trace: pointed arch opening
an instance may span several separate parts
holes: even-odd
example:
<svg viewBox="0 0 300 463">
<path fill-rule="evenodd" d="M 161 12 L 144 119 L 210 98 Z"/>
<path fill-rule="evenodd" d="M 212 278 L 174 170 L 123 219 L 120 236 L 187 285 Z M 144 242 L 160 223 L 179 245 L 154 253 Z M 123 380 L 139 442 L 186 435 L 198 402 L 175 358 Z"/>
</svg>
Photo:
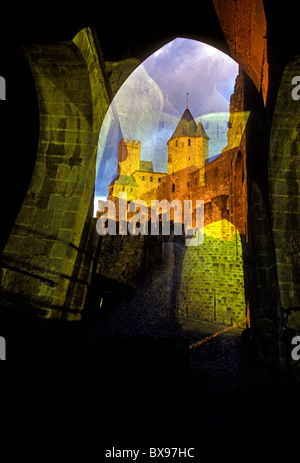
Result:
<svg viewBox="0 0 300 463">
<path fill-rule="evenodd" d="M 178 38 L 168 43 L 147 58 L 144 62 L 139 64 L 138 60 L 128 59 L 118 64 L 108 63 L 109 72 L 113 83 L 115 95 L 102 125 L 99 140 L 96 168 L 95 197 L 95 214 L 96 216 L 98 198 L 107 198 L 108 186 L 118 174 L 118 161 L 119 143 L 121 139 L 141 141 L 140 160 L 152 163 L 153 172 L 167 173 L 168 153 L 167 143 L 179 122 L 186 104 L 186 94 L 189 93 L 189 108 L 197 123 L 201 115 L 202 125 L 209 137 L 209 159 L 211 160 L 218 156 L 227 145 L 227 135 L 229 120 L 230 97 L 233 92 L 235 79 L 238 73 L 238 65 L 228 55 L 213 47 L 197 40 Z M 140 167 L 137 159 L 133 168 Z M 180 140 L 180 148 L 184 141 Z M 186 140 L 187 147 L 190 141 Z M 129 76 L 123 81 L 125 75 Z"/>
<path fill-rule="evenodd" d="M 104 120 L 99 138 L 95 192 L 95 213 L 103 231 L 108 220 L 117 221 L 116 236 L 110 236 L 109 225 L 103 233 L 103 242 L 110 242 L 109 248 L 103 245 L 98 265 L 98 275 L 106 281 L 111 280 L 123 285 L 138 288 L 143 273 L 155 273 L 155 268 L 160 265 L 157 278 L 167 283 L 161 293 L 152 292 L 153 303 L 160 305 L 160 297 L 165 298 L 161 316 L 172 313 L 175 318 L 205 320 L 230 325 L 243 322 L 245 327 L 246 305 L 244 292 L 243 247 L 245 233 L 246 189 L 240 188 L 240 180 L 245 178 L 245 129 L 249 115 L 244 110 L 240 96 L 243 89 L 243 80 L 238 64 L 225 54 L 209 45 L 194 40 L 178 38 L 168 43 L 135 68 L 118 88 L 122 73 L 132 69 L 133 60 L 125 60 L 122 66 L 109 63 L 111 78 L 118 89 Z M 158 218 L 162 241 L 158 244 L 156 235 L 145 238 L 141 230 L 153 231 L 153 203 L 167 202 L 169 206 L 168 214 L 160 207 Z M 130 236 L 130 223 L 134 220 L 135 230 L 140 230 L 140 244 L 136 247 L 136 236 Z M 181 221 L 173 206 L 177 201 L 181 202 Z M 165 217 L 170 221 L 169 234 L 164 235 Z M 198 201 L 202 201 L 202 222 L 195 220 L 201 216 Z M 174 269 L 176 259 L 180 260 L 179 274 Z M 141 216 L 140 203 L 149 211 Z M 114 204 L 113 213 L 109 216 L 109 204 Z M 151 251 L 161 248 L 155 258 Z M 202 299 L 207 290 L 212 297 Z M 190 222 L 186 206 L 191 208 Z M 149 221 L 150 225 L 146 227 L 142 220 Z M 180 257 L 175 254 L 180 246 Z M 178 229 L 178 219 L 183 225 Z M 176 235 L 180 228 L 181 236 Z"/>
</svg>

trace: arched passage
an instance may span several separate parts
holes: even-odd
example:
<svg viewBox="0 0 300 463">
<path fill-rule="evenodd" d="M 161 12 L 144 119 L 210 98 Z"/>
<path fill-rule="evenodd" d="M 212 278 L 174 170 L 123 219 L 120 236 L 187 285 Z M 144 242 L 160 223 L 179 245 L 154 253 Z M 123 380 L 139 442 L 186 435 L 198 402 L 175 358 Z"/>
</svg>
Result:
<svg viewBox="0 0 300 463">
<path fill-rule="evenodd" d="M 173 261 L 165 254 L 170 266 L 167 281 L 173 272 L 181 274 L 178 282 L 174 283 L 172 292 L 178 317 L 194 318 L 232 325 L 244 321 L 246 317 L 246 304 L 244 290 L 244 254 L 247 203 L 246 170 L 246 127 L 249 114 L 244 111 L 243 97 L 244 87 L 242 74 L 237 75 L 238 69 L 226 56 L 220 67 L 217 50 L 194 41 L 177 39 L 155 52 L 153 65 L 150 57 L 128 77 L 119 90 L 100 132 L 99 159 L 99 171 L 105 178 L 105 167 L 116 166 L 110 185 L 105 185 L 108 198 L 118 207 L 118 197 L 126 193 L 128 202 L 144 199 L 149 207 L 151 201 L 179 201 L 182 207 L 185 200 L 204 200 L 204 244 L 183 248 L 182 268 L 175 269 Z M 157 239 L 149 237 L 146 250 L 145 239 L 138 241 L 136 237 L 123 238 L 105 235 L 103 239 L 97 267 L 97 275 L 107 284 L 107 280 L 131 286 L 136 285 L 141 273 L 152 272 L 151 268 L 145 266 L 145 256 L 152 247 L 157 247 Z M 232 64 L 230 93 L 225 98 L 215 87 L 225 90 L 228 69 Z M 174 236 L 162 238 L 171 241 L 168 248 L 178 257 L 178 243 L 173 243 Z M 201 107 L 201 117 L 197 125 L 191 113 L 197 106 Z M 98 299 L 105 303 L 104 290 L 99 279 Z M 180 101 L 187 106 L 181 118 L 176 106 L 180 109 Z M 180 95 L 180 91 L 185 85 L 189 91 L 185 102 L 185 94 Z M 172 65 L 172 72 L 168 74 L 166 69 Z M 176 50 L 175 56 L 170 52 L 173 46 Z M 153 290 L 153 305 L 157 300 Z M 157 165 L 164 167 L 157 172 Z M 125 139 L 117 139 L 126 133 Z M 185 60 L 181 57 L 185 50 Z M 151 163 L 151 172 L 147 170 Z M 116 158 L 119 143 L 119 154 Z"/>
<path fill-rule="evenodd" d="M 16 271 L 4 270 L 5 281 L 4 290 L 9 297 L 19 292 L 18 302 L 22 307 L 31 298 L 33 311 L 41 314 L 39 307 L 48 307 L 42 314 L 60 316 L 64 305 L 67 312 L 67 306 L 72 299 L 72 309 L 76 315 L 70 318 L 81 317 L 78 311 L 82 309 L 85 296 L 84 288 L 88 287 L 95 244 L 91 246 L 90 253 L 85 249 L 79 251 L 79 244 L 83 236 L 90 230 L 90 236 L 93 236 L 92 227 L 84 230 L 84 224 L 88 214 L 88 206 L 93 195 L 92 188 L 85 190 L 83 187 L 84 200 L 79 202 L 82 206 L 81 210 L 71 211 L 78 215 L 79 227 L 75 234 L 64 235 L 56 222 L 54 234 L 59 230 L 63 243 L 55 242 L 56 249 L 49 254 L 55 239 L 52 235 L 50 242 L 36 242 L 32 248 L 26 246 L 29 254 L 25 253 L 26 240 L 20 234 L 12 233 L 9 239 L 11 248 L 4 251 L 4 256 L 17 262 L 22 263 L 21 267 L 14 266 Z M 273 314 L 277 301 L 273 290 L 277 284 L 275 263 L 268 256 L 272 255 L 272 247 L 270 235 L 270 225 L 264 212 L 268 210 L 266 184 L 266 167 L 268 136 L 268 127 L 263 116 L 259 128 L 253 113 L 248 123 L 249 136 L 247 140 L 247 176 L 249 204 L 248 225 L 249 230 L 251 273 L 247 285 L 252 291 L 252 304 L 256 312 L 257 330 L 265 339 L 264 346 L 268 345 L 270 339 L 276 338 L 274 330 L 269 332 L 269 313 Z M 214 2 L 219 19 L 227 42 L 231 49 L 232 54 L 255 83 L 256 89 L 264 95 L 263 104 L 255 97 L 252 104 L 262 114 L 266 104 L 269 117 L 272 113 L 272 100 L 268 105 L 268 96 L 270 87 L 274 95 L 280 69 L 272 80 L 272 86 L 268 85 L 268 60 L 273 58 L 273 71 L 276 58 L 276 51 L 265 34 L 266 22 L 262 1 L 252 1 L 242 2 L 229 0 L 225 2 Z M 81 47 L 81 56 L 74 47 L 72 51 L 79 60 L 80 65 L 89 69 L 84 80 L 88 82 L 87 74 L 98 75 L 107 96 L 100 94 L 101 101 L 109 101 L 107 79 L 98 49 L 90 55 L 84 51 L 89 49 L 88 42 L 93 43 L 90 35 L 85 47 Z M 66 120 L 71 121 L 76 100 L 65 87 L 64 102 L 67 111 Z M 56 217 L 61 215 L 61 202 L 60 193 L 55 189 L 51 191 L 53 208 L 50 212 L 57 213 Z M 70 280 L 79 283 L 77 297 L 66 296 Z M 42 75 L 47 63 L 45 49 L 40 45 L 42 65 L 40 69 Z M 65 169 L 64 178 L 68 184 L 73 182 L 71 169 Z M 58 298 L 54 300 L 52 284 L 59 284 Z M 36 228 L 42 219 L 40 214 L 36 222 L 31 215 L 29 222 Z M 54 136 L 57 126 L 46 125 L 47 132 Z M 82 255 L 74 273 L 77 252 Z M 59 85 L 53 89 L 53 99 L 58 95 Z M 29 211 L 26 198 L 24 205 L 28 221 Z M 95 153 L 95 139 L 88 149 Z M 251 93 L 251 85 L 247 82 L 247 98 Z M 63 62 L 61 51 L 55 46 L 56 52 Z M 273 51 L 266 56 L 266 44 Z M 100 62 L 99 66 L 93 64 L 95 56 Z M 67 73 L 70 83 L 73 78 L 72 73 Z M 88 262 L 89 271 L 82 270 Z M 38 174 L 36 178 L 42 179 L 44 174 Z M 53 110 L 49 108 L 49 114 L 54 115 Z M 260 281 L 254 281 L 259 275 Z M 69 225 L 65 220 L 63 226 Z M 190 34 L 195 36 L 195 30 Z M 35 280 L 35 285 L 29 282 Z M 273 295 L 268 298 L 266 294 Z"/>
<path fill-rule="evenodd" d="M 70 73 L 69 83 L 65 86 L 65 78 L 58 75 L 52 65 L 52 45 L 40 46 L 37 50 L 28 48 L 27 54 L 30 58 L 31 65 L 38 89 L 41 125 L 38 158 L 30 187 L 15 225 L 27 226 L 22 222 L 38 218 L 34 223 L 38 229 L 30 248 L 28 239 L 15 230 L 11 234 L 4 253 L 4 293 L 10 298 L 12 282 L 18 280 L 17 291 L 13 290 L 12 304 L 21 304 L 23 294 L 29 294 L 31 285 L 33 290 L 32 299 L 28 298 L 26 304 L 30 307 L 44 305 L 47 316 L 60 317 L 62 313 L 71 313 L 65 317 L 80 318 L 79 312 L 83 307 L 90 276 L 92 252 L 85 250 L 86 242 L 92 222 L 88 221 L 92 180 L 94 176 L 93 170 L 94 154 L 91 155 L 89 167 L 86 161 L 85 147 L 93 146 L 99 132 L 100 122 L 106 111 L 101 109 L 99 101 L 109 103 L 109 93 L 107 80 L 97 46 L 97 41 L 89 29 L 78 34 L 72 43 L 62 44 L 56 56 L 62 56 L 62 67 L 64 73 Z M 84 76 L 91 74 L 84 93 L 77 92 L 80 65 Z M 56 114 L 60 98 L 65 108 L 65 113 Z M 83 152 L 78 151 L 80 136 L 82 136 L 86 129 L 86 137 L 81 143 Z M 34 58 L 42 51 L 46 55 L 43 61 Z M 69 68 L 63 63 L 63 56 L 68 56 Z M 75 220 L 79 227 L 75 232 L 72 224 Z M 98 67 L 92 64 L 93 59 L 98 59 Z M 84 180 L 78 182 L 82 171 Z M 84 194 L 79 196 L 79 186 Z M 72 189 L 76 181 L 76 192 Z M 76 91 L 78 98 L 73 99 Z M 82 78 L 79 83 L 82 89 Z M 71 88 L 74 81 L 74 91 Z"/>
</svg>

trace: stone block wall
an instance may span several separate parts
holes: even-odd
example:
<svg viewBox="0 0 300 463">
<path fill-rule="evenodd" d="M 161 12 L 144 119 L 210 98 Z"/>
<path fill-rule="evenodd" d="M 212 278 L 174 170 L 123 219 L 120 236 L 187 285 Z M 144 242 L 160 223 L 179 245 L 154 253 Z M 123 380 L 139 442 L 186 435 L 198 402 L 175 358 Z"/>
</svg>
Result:
<svg viewBox="0 0 300 463">
<path fill-rule="evenodd" d="M 256 86 L 257 90 L 261 93 L 265 102 L 267 98 L 269 79 L 269 69 L 267 57 L 267 43 L 266 39 L 267 31 L 267 25 L 263 1 L 261 0 L 213 0 L 214 6 L 218 16 L 221 26 L 232 56 L 248 74 Z"/>
<path fill-rule="evenodd" d="M 299 158 L 300 152 L 300 101 L 292 98 L 291 92 L 294 87 L 291 83 L 294 76 L 300 75 L 300 56 L 298 55 L 287 65 L 283 74 L 276 103 L 272 125 L 269 158 L 269 196 L 273 237 L 275 248 L 275 254 L 280 296 L 282 324 L 286 339 L 286 354 L 294 370 L 298 369 L 298 375 L 300 379 L 300 369 L 299 362 L 293 362 L 290 355 L 291 347 L 291 338 L 295 335 L 300 335 L 300 236 L 299 232 L 300 226 L 300 162 Z"/>
<path fill-rule="evenodd" d="M 180 317 L 188 317 L 200 320 L 213 321 L 230 325 L 243 321 L 246 317 L 246 307 L 244 289 L 243 255 L 241 239 L 234 226 L 226 220 L 220 220 L 204 227 L 204 240 L 202 245 L 187 247 L 182 266 L 180 287 L 178 297 L 178 312 Z"/>
<path fill-rule="evenodd" d="M 100 276 L 117 282 L 129 287 L 134 288 L 138 286 L 140 279 L 146 272 L 150 272 L 161 262 L 162 254 L 162 236 L 139 235 L 135 236 L 129 235 L 105 235 L 102 239 L 101 249 L 97 263 L 96 273 Z"/>
<path fill-rule="evenodd" d="M 35 82 L 38 98 L 40 117 L 40 135 L 36 163 L 30 185 L 2 256 L 2 293 L 4 305 L 28 309 L 47 318 L 57 318 L 78 319 L 84 303 L 84 294 L 90 278 L 95 247 L 95 238 L 90 237 L 94 244 L 94 248 L 88 252 L 86 246 L 90 233 L 97 235 L 95 227 L 90 228 L 89 214 L 94 188 L 96 153 L 100 126 L 109 105 L 110 98 L 96 38 L 91 29 L 85 29 L 78 34 L 73 41 L 51 44 L 28 46 L 25 51 Z M 77 268 L 78 263 L 85 261 L 82 270 Z"/>
</svg>

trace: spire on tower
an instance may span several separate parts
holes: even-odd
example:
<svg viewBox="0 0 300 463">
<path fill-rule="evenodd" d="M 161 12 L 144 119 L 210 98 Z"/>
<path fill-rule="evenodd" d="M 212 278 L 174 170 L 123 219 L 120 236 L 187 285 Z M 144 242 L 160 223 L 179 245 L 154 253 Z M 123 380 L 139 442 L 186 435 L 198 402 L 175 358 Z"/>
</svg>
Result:
<svg viewBox="0 0 300 463">
<path fill-rule="evenodd" d="M 186 109 L 188 109 L 188 97 L 189 93 L 187 91 L 186 96 Z"/>
<path fill-rule="evenodd" d="M 189 93 L 187 93 L 187 106 L 170 140 L 175 138 L 184 137 L 200 137 L 209 138 L 204 129 L 201 122 L 201 119 L 199 120 L 198 127 L 188 107 L 188 97 Z"/>
<path fill-rule="evenodd" d="M 209 139 L 209 137 L 206 132 L 202 124 L 201 119 L 201 115 L 199 115 L 199 120 L 197 128 L 195 134 L 197 136 L 203 137 Z"/>
</svg>

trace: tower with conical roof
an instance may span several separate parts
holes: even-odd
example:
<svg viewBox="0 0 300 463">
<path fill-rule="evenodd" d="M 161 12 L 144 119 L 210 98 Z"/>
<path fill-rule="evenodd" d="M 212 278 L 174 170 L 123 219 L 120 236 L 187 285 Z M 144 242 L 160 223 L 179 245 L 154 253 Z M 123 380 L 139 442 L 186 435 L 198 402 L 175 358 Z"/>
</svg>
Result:
<svg viewBox="0 0 300 463">
<path fill-rule="evenodd" d="M 191 171 L 198 169 L 203 166 L 209 155 L 209 138 L 204 129 L 200 117 L 198 125 L 196 123 L 188 107 L 188 102 L 187 100 L 186 108 L 172 136 L 168 142 L 168 174 L 172 174 L 181 170 L 188 169 Z"/>
</svg>

